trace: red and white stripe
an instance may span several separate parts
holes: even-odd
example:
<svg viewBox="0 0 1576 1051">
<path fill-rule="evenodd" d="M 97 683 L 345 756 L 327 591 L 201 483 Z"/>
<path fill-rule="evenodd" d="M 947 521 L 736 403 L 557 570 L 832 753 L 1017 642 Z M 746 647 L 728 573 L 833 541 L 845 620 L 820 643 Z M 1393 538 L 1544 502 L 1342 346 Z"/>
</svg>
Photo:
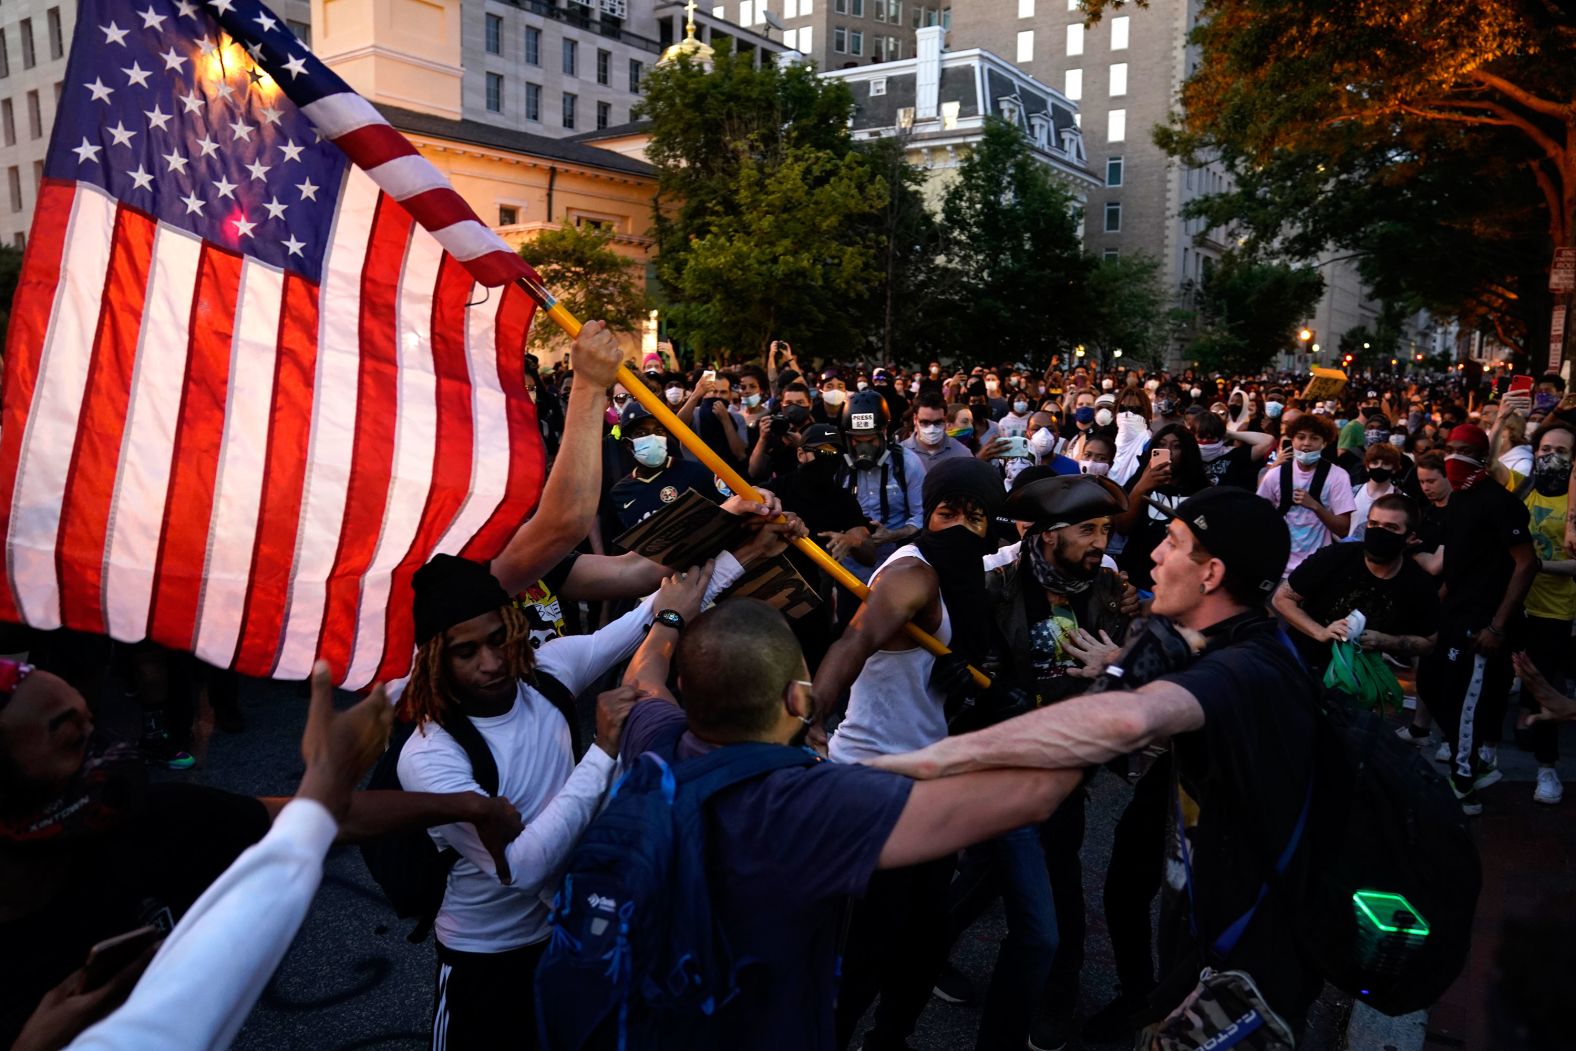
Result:
<svg viewBox="0 0 1576 1051">
<path fill-rule="evenodd" d="M 45 182 L 13 310 L 0 423 L 0 525 L 6 546 L 0 616 L 48 629 L 62 625 L 131 641 L 146 637 L 247 674 L 301 679 L 318 658 L 330 661 L 336 680 L 351 689 L 405 672 L 412 652 L 410 577 L 437 550 L 491 558 L 534 507 L 543 476 L 542 449 L 521 375 L 523 342 L 535 306 L 518 287 L 484 289 L 471 265 L 363 172 L 352 168 L 339 188 L 340 207 L 320 287 L 165 225 L 85 184 Z M 403 164 L 410 181 L 425 176 Z"/>
</svg>

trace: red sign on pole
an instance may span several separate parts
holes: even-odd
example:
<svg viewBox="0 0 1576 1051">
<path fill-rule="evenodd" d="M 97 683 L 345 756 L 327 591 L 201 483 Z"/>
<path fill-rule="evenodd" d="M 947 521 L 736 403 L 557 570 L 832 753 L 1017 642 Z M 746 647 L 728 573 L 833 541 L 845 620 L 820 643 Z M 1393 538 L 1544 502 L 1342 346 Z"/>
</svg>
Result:
<svg viewBox="0 0 1576 1051">
<path fill-rule="evenodd" d="M 1549 291 L 1554 292 L 1569 292 L 1576 291 L 1576 247 L 1556 247 L 1549 277 Z"/>
</svg>

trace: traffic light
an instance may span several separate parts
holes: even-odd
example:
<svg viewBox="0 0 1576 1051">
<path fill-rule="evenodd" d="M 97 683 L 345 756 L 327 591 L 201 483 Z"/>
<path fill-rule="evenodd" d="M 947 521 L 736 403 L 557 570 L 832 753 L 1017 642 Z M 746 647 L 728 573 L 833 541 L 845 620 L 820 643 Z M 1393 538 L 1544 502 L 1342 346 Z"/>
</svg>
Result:
<svg viewBox="0 0 1576 1051">
<path fill-rule="evenodd" d="M 1316 331 L 1309 327 L 1302 327 L 1297 334 L 1298 341 L 1306 346 L 1312 344 L 1316 338 Z"/>
</svg>

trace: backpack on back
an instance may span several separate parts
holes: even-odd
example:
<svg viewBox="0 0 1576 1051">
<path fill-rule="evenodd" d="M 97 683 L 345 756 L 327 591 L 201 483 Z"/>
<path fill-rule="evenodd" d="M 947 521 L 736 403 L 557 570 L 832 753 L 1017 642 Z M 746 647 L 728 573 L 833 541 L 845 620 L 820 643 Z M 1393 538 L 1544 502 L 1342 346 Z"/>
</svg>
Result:
<svg viewBox="0 0 1576 1051">
<path fill-rule="evenodd" d="M 1479 855 L 1465 816 L 1447 781 L 1415 747 L 1396 738 L 1390 725 L 1377 712 L 1356 712 L 1340 691 L 1327 691 L 1315 730 L 1316 798 L 1310 835 L 1313 852 L 1301 939 L 1308 958 L 1329 982 L 1386 1014 L 1399 1015 L 1434 1004 L 1460 974 L 1466 961 L 1481 878 Z"/>
<path fill-rule="evenodd" d="M 359 845 L 365 865 L 399 917 L 419 920 L 407 938 L 414 943 L 424 942 L 428 935 L 445 896 L 449 872 L 460 856 L 452 847 L 440 851 L 425 827 L 378 836 Z M 481 734 L 464 714 L 455 710 L 445 720 L 443 727 L 464 748 L 477 784 L 492 797 L 498 795 L 499 777 L 496 761 Z M 403 791 L 397 768 L 402 748 L 416 730 L 414 723 L 395 721 L 386 750 L 374 766 L 366 787 L 370 790 Z M 580 733 L 569 689 L 552 677 L 538 671 L 534 685 L 563 714 L 569 724 L 576 757 L 580 756 Z"/>
<path fill-rule="evenodd" d="M 1293 497 L 1294 489 L 1293 463 L 1289 461 L 1281 465 L 1279 477 L 1279 495 L 1278 510 L 1283 517 L 1295 506 Z M 1308 489 L 1322 503 L 1325 485 L 1331 472 L 1332 464 L 1329 459 L 1325 458 L 1320 460 L 1313 473 Z"/>
<path fill-rule="evenodd" d="M 819 760 L 805 749 L 769 744 L 733 744 L 687 760 L 673 761 L 682 724 L 637 759 L 576 846 L 554 905 L 551 936 L 536 975 L 537 1014 L 542 1048 L 553 1051 L 607 1046 L 638 1051 L 660 1048 L 700 1049 L 709 1046 L 706 1031 L 710 1019 L 737 991 L 739 973 L 749 961 L 735 957 L 713 911 L 707 868 L 704 803 L 717 792 L 776 770 L 813 764 Z"/>
</svg>

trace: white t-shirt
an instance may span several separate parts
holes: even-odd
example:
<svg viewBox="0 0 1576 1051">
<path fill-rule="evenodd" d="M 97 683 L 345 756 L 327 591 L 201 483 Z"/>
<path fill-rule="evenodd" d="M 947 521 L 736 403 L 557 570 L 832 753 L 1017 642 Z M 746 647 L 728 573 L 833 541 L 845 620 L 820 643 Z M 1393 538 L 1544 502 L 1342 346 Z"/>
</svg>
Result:
<svg viewBox="0 0 1576 1051">
<path fill-rule="evenodd" d="M 1291 550 L 1285 572 L 1289 574 L 1308 557 L 1337 539 L 1312 509 L 1294 504 L 1286 513 L 1285 518 L 1291 537 Z M 1354 512 L 1356 505 L 1350 477 L 1344 469 L 1332 463 L 1322 491 L 1317 499 L 1334 514 Z M 1282 472 L 1279 467 L 1271 467 L 1264 475 L 1256 493 L 1279 507 L 1281 497 L 1280 481 Z M 1306 470 L 1293 462 L 1293 487 L 1303 489 L 1310 488 L 1316 469 Z"/>
<path fill-rule="evenodd" d="M 1511 448 L 1499 457 L 1499 462 L 1510 470 L 1525 477 L 1531 474 L 1534 458 L 1531 444 L 1523 444 Z"/>
<path fill-rule="evenodd" d="M 1367 518 L 1372 505 L 1378 498 L 1399 492 L 1392 483 L 1387 482 L 1377 494 L 1370 494 L 1370 484 L 1366 482 L 1356 487 L 1354 495 L 1355 506 L 1348 535 L 1353 540 L 1362 539 L 1366 531 Z"/>
</svg>

